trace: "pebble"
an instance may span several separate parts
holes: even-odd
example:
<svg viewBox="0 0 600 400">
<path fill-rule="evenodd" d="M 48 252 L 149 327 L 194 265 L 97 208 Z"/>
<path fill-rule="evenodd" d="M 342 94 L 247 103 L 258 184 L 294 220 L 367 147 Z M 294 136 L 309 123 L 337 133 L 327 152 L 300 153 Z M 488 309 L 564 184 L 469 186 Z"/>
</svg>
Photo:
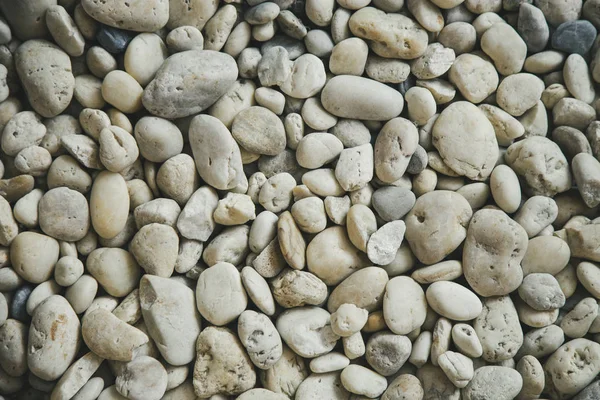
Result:
<svg viewBox="0 0 600 400">
<path fill-rule="evenodd" d="M 514 171 L 509 167 L 505 165 L 499 165 L 494 168 L 490 177 L 490 188 L 492 196 L 497 205 L 506 213 L 511 214 L 518 210 L 521 203 L 521 190 L 518 178 Z"/>
<path fill-rule="evenodd" d="M 316 357 L 330 352 L 335 346 L 339 338 L 332 330 L 330 324 L 330 314 L 325 310 L 315 307 L 297 307 L 285 311 L 277 318 L 276 325 L 278 331 L 285 343 L 297 354 L 303 357 L 310 358 Z"/>
<path fill-rule="evenodd" d="M 205 270 L 200 276 L 196 288 L 196 298 L 198 310 L 202 316 L 210 322 L 219 326 L 227 324 L 239 316 L 247 308 L 247 296 L 242 284 L 240 275 L 233 265 L 225 262 L 221 262 L 214 265 L 209 269 Z M 221 296 L 221 293 L 227 293 L 227 296 Z M 215 296 L 218 292 L 219 296 Z"/>
<path fill-rule="evenodd" d="M 12 377 L 19 377 L 24 375 L 28 371 L 27 358 L 28 326 L 18 320 L 5 318 L 2 326 L 0 326 L 0 343 L 3 347 L 0 347 L 0 354 L 2 357 L 0 364 L 5 373 Z"/>
<path fill-rule="evenodd" d="M 219 393 L 227 395 L 238 395 L 252 388 L 256 381 L 256 375 L 251 362 L 242 345 L 233 332 L 226 328 L 208 327 L 202 331 L 198 337 L 196 348 L 198 357 L 194 366 L 193 377 L 194 390 L 196 394 L 206 398 Z"/>
<path fill-rule="evenodd" d="M 533 53 L 542 51 L 547 45 L 550 35 L 549 28 L 543 13 L 540 9 L 533 5 L 526 2 L 520 4 L 519 9 L 517 30 L 526 44 L 529 51 Z"/>
<path fill-rule="evenodd" d="M 350 394 L 343 386 L 341 381 L 339 372 L 332 372 L 324 374 L 312 374 L 304 379 L 297 389 L 295 397 L 299 400 L 307 400 L 319 398 L 322 396 L 335 400 L 339 400 L 349 398 Z"/>
<path fill-rule="evenodd" d="M 585 336 L 594 320 L 598 314 L 598 307 L 597 302 L 593 297 L 588 297 L 577 303 L 574 308 L 565 315 L 560 322 L 560 326 L 567 337 L 578 338 Z"/>
<path fill-rule="evenodd" d="M 427 304 L 424 291 L 417 282 L 408 277 L 396 277 L 387 282 L 385 295 L 383 301 L 383 308 L 384 316 L 387 326 L 395 333 L 401 335 L 405 335 L 418 328 L 423 324 L 425 320 Z"/>
<path fill-rule="evenodd" d="M 481 343 L 483 351 L 483 359 L 489 362 L 497 362 L 507 360 L 515 356 L 515 355 L 523 343 L 523 335 L 516 309 L 510 297 L 506 296 L 486 298 L 483 302 L 483 311 L 475 320 L 473 326 Z"/>
<path fill-rule="evenodd" d="M 581 20 L 575 21 L 567 21 L 560 24 L 552 35 L 551 44 L 554 49 L 568 53 L 573 53 L 581 55 L 585 55 L 591 48 L 597 33 L 596 28 L 589 21 Z"/>
<path fill-rule="evenodd" d="M 493 396 L 499 400 L 507 400 L 515 398 L 521 390 L 523 385 L 523 380 L 520 374 L 515 370 L 507 367 L 497 366 L 486 366 L 476 369 L 473 378 L 463 390 L 463 395 L 466 400 L 474 400 L 478 398 Z"/>
<path fill-rule="evenodd" d="M 597 343 L 591 341 L 586 339 L 574 339 L 564 344 L 555 352 L 550 356 L 544 365 L 546 376 L 546 388 L 551 395 L 557 397 L 568 397 L 574 395 L 590 384 L 598 372 L 600 360 L 599 356 L 600 348 Z M 585 359 L 580 359 L 579 354 L 586 353 Z M 575 374 L 569 374 L 570 369 L 578 372 Z"/>
<path fill-rule="evenodd" d="M 557 280 L 552 275 L 545 273 L 533 273 L 526 276 L 523 281 L 518 290 L 519 296 L 531 307 L 539 311 L 550 310 L 560 308 L 565 305 L 565 297 Z"/>
<path fill-rule="evenodd" d="M 245 310 L 240 316 L 238 320 L 238 333 L 241 342 L 246 349 L 250 358 L 256 367 L 263 370 L 271 368 L 281 357 L 283 350 L 281 338 L 275 327 L 269 318 L 265 315 L 249 310 Z"/>
<path fill-rule="evenodd" d="M 493 61 L 499 73 L 503 75 L 508 75 L 520 72 L 523 66 L 527 53 L 527 48 L 526 44 L 516 31 L 509 25 L 505 23 L 495 23 L 481 35 L 481 48 Z"/>
<path fill-rule="evenodd" d="M 565 268 L 568 262 L 570 254 L 569 248 L 565 242 L 557 237 L 550 236 L 546 237 L 540 236 L 530 240 L 524 257 L 522 261 L 522 266 L 524 274 L 537 273 L 545 273 L 556 274 Z"/>
<path fill-rule="evenodd" d="M 384 392 L 387 387 L 387 382 L 384 377 L 364 367 L 353 364 L 344 369 L 341 374 L 341 382 L 345 389 L 352 393 L 366 396 L 370 398 L 374 398 L 379 396 Z"/>
<path fill-rule="evenodd" d="M 445 281 L 434 282 L 428 289 L 426 293 L 428 304 L 435 311 L 442 316 L 453 320 L 462 321 L 467 321 L 477 317 L 481 312 L 482 308 L 481 303 L 475 294 L 466 288 L 453 282 Z M 456 307 L 456 303 L 462 304 L 462 307 Z M 456 312 L 460 309 L 460 312 Z"/>
<path fill-rule="evenodd" d="M 430 265 L 442 260 L 462 243 L 467 234 L 467 225 L 472 215 L 471 207 L 464 197 L 456 193 L 448 191 L 434 191 L 420 196 L 412 209 L 406 217 L 406 232 L 405 236 L 415 256 L 422 262 Z"/>
<path fill-rule="evenodd" d="M 377 178 L 386 183 L 391 183 L 396 181 L 402 177 L 408 168 L 412 155 L 416 152 L 418 147 L 419 135 L 417 129 L 409 120 L 399 117 L 388 121 L 382 128 L 376 139 L 374 147 L 374 153 L 375 171 Z"/>
<path fill-rule="evenodd" d="M 33 283 L 41 283 L 49 279 L 52 275 L 53 269 L 59 255 L 59 247 L 58 243 L 54 238 L 41 234 L 33 232 L 22 232 L 12 241 L 10 249 L 10 255 L 11 263 L 15 271 L 24 279 Z"/>
<path fill-rule="evenodd" d="M 408 359 L 411 354 L 412 345 L 409 339 L 405 336 L 393 334 L 389 331 L 376 332 L 367 342 L 365 357 L 368 363 L 375 371 L 384 376 L 391 376 L 397 373 L 402 367 Z"/>
<path fill-rule="evenodd" d="M 156 400 L 161 399 L 166 390 L 167 384 L 167 372 L 160 362 L 151 357 L 144 356 L 140 356 L 125 365 L 123 372 L 117 376 L 115 384 L 117 391 L 131 399 L 148 399 Z"/>
<path fill-rule="evenodd" d="M 323 303 L 327 297 L 327 287 L 319 278 L 312 274 L 304 271 L 297 271 L 290 269 L 285 269 L 270 282 L 271 290 L 276 302 L 281 306 L 286 308 L 290 308 L 307 305 L 319 305 Z"/>
<path fill-rule="evenodd" d="M 378 265 L 386 265 L 392 262 L 404 238 L 406 227 L 404 221 L 394 221 L 386 223 L 371 235 L 367 243 L 367 254 L 371 262 Z"/>
<path fill-rule="evenodd" d="M 93 18 L 107 25 L 118 28 L 142 32 L 150 32 L 155 31 L 163 27 L 167 22 L 169 18 L 169 3 L 165 0 L 151 0 L 150 3 L 140 4 L 135 3 L 131 4 L 123 4 L 116 1 L 99 2 L 94 0 L 86 0 L 82 2 L 83 9 Z M 147 11 L 152 10 L 152 12 Z"/>
<path fill-rule="evenodd" d="M 74 360 L 81 344 L 79 333 L 80 323 L 75 312 L 64 297 L 57 295 L 50 297 L 37 307 L 33 315 L 29 332 L 27 356 L 27 364 L 32 373 L 44 380 L 51 381 L 60 377 Z"/>
<path fill-rule="evenodd" d="M 352 118 L 364 120 L 389 120 L 399 115 L 403 108 L 404 102 L 402 95 L 394 89 L 388 87 L 381 83 L 364 78 L 350 75 L 340 75 L 329 80 L 323 89 L 321 96 L 321 101 L 325 109 L 330 113 L 338 117 L 345 118 Z M 360 9 L 356 14 L 361 12 Z"/>
<path fill-rule="evenodd" d="M 190 116 L 204 110 L 216 102 L 229 88 L 235 80 L 238 70 L 234 60 L 231 56 L 213 51 L 205 51 L 193 50 L 175 54 L 167 59 L 158 70 L 154 79 L 146 86 L 142 99 L 143 105 L 154 115 L 167 119 Z M 201 81 L 196 81 L 189 85 L 184 83 L 184 77 L 189 68 L 206 77 Z"/>
<path fill-rule="evenodd" d="M 472 358 L 478 358 L 482 356 L 483 352 L 482 345 L 475 331 L 472 326 L 464 323 L 454 324 L 451 334 L 453 342 L 460 352 Z"/>
</svg>

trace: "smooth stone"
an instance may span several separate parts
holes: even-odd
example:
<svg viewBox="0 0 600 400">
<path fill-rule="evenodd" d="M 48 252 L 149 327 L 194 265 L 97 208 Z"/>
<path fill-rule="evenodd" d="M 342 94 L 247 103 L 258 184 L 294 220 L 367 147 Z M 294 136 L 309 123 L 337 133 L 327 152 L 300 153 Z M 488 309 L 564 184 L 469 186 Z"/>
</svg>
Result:
<svg viewBox="0 0 600 400">
<path fill-rule="evenodd" d="M 233 265 L 225 262 L 219 262 L 203 272 L 199 277 L 196 288 L 196 300 L 198 309 L 203 317 L 213 324 L 218 325 L 225 325 L 237 318 L 247 308 L 247 295 L 242 285 L 242 281 L 239 273 Z M 227 296 L 222 295 L 227 292 Z"/>
<path fill-rule="evenodd" d="M 29 0 L 16 4 L 8 0 L 0 2 L 0 7 L 15 36 L 22 40 L 26 40 L 46 36 L 48 32 L 44 17 L 46 10 L 52 6 L 57 4 L 57 0 Z"/>
<path fill-rule="evenodd" d="M 481 48 L 494 62 L 496 68 L 500 74 L 505 75 L 515 74 L 521 71 L 527 54 L 527 48 L 526 44 L 514 28 L 508 24 L 503 22 L 497 22 L 484 32 L 481 38 Z"/>
<path fill-rule="evenodd" d="M 52 391 L 51 398 L 53 400 L 67 400 L 73 398 L 85 384 L 89 381 L 92 376 L 104 361 L 104 359 L 91 352 L 88 352 L 72 364 L 65 372 L 56 384 Z"/>
<path fill-rule="evenodd" d="M 471 207 L 465 198 L 460 194 L 449 191 L 433 191 L 419 197 L 414 206 L 405 219 L 407 228 L 405 236 L 415 256 L 422 262 L 426 264 L 434 264 L 442 260 L 459 246 L 467 235 L 467 227 L 472 215 Z M 440 226 L 445 228 L 440 230 Z"/>
<path fill-rule="evenodd" d="M 342 400 L 350 398 L 350 393 L 346 390 L 342 384 L 339 371 L 321 374 L 312 374 L 304 379 L 298 387 L 295 396 L 295 400 L 308 400 L 324 398 L 335 400 Z"/>
<path fill-rule="evenodd" d="M 461 388 L 465 387 L 473 377 L 474 373 L 473 362 L 471 359 L 460 353 L 448 351 L 438 356 L 438 363 L 441 368 L 456 387 Z"/>
<path fill-rule="evenodd" d="M 526 44 L 529 51 L 533 53 L 542 51 L 546 46 L 550 37 L 549 28 L 543 13 L 540 9 L 531 4 L 526 3 L 522 3 L 519 7 L 517 30 Z"/>
<path fill-rule="evenodd" d="M 310 358 L 316 357 L 330 352 L 335 346 L 339 338 L 332 330 L 330 324 L 330 315 L 327 311 L 317 307 L 297 307 L 283 312 L 277 319 L 276 324 L 277 329 L 283 340 L 294 352 L 303 357 Z"/>
<path fill-rule="evenodd" d="M 66 51 L 70 56 L 75 57 L 81 56 L 84 52 L 85 40 L 83 36 L 73 20 L 65 8 L 59 5 L 60 6 L 52 6 L 47 9 L 45 17 L 47 26 L 50 33 L 58 45 Z"/>
<path fill-rule="evenodd" d="M 148 2 L 140 3 L 135 2 L 131 3 L 123 3 L 113 0 L 106 1 L 90 0 L 85 0 L 81 3 L 86 13 L 93 18 L 102 23 L 113 27 L 141 32 L 152 32 L 160 29 L 165 26 L 169 18 L 169 2 L 166 0 L 152 0 Z"/>
<path fill-rule="evenodd" d="M 593 400 L 599 397 L 600 395 L 600 382 L 593 382 L 580 392 L 574 397 L 573 396 L 573 400 Z"/>
<path fill-rule="evenodd" d="M 3 151 L 10 156 L 16 156 L 25 149 L 31 146 L 36 146 L 40 144 L 47 132 L 47 128 L 43 124 L 40 116 L 36 113 L 32 111 L 24 111 L 16 114 L 7 122 L 2 133 L 1 143 Z"/>
<path fill-rule="evenodd" d="M 237 77 L 238 69 L 234 59 L 229 55 L 209 50 L 192 50 L 175 54 L 168 58 L 158 70 L 155 77 L 145 89 L 142 101 L 145 107 L 154 115 L 169 119 L 184 117 L 198 113 L 206 109 L 213 104 L 224 94 L 234 82 Z M 190 87 L 186 76 L 204 76 L 204 79 L 192 82 Z"/>
<path fill-rule="evenodd" d="M 420 285 L 411 278 L 404 276 L 392 278 L 387 284 L 385 295 L 383 301 L 383 311 L 385 320 L 388 327 L 395 333 L 401 335 L 405 335 L 420 327 L 424 323 L 426 316 L 427 303 L 424 292 Z"/>
<path fill-rule="evenodd" d="M 27 373 L 28 369 L 27 359 L 28 335 L 29 326 L 15 319 L 9 319 L 5 320 L 0 327 L 0 366 L 6 374 L 12 377 L 20 377 Z"/>
<path fill-rule="evenodd" d="M 598 174 L 600 171 L 600 163 L 596 158 L 589 154 L 585 153 L 579 153 L 572 159 L 572 167 L 574 179 L 582 198 L 588 207 L 592 208 L 600 204 L 600 181 L 598 181 Z"/>
<path fill-rule="evenodd" d="M 303 54 L 295 59 L 291 72 L 286 80 L 279 86 L 283 93 L 294 98 L 305 99 L 314 96 L 322 89 L 326 82 L 326 77 L 325 70 L 322 60 L 311 54 Z M 293 58 L 289 50 L 291 60 Z M 265 49 L 262 50 L 264 54 Z"/>
<path fill-rule="evenodd" d="M 439 281 L 430 285 L 427 290 L 426 295 L 429 306 L 436 312 L 442 316 L 457 321 L 467 321 L 475 318 L 481 313 L 482 309 L 481 302 L 475 294 L 465 287 L 456 283 L 447 281 Z"/>
<path fill-rule="evenodd" d="M 327 307 L 330 312 L 335 312 L 343 304 L 353 304 L 360 308 L 365 309 L 370 312 L 374 311 L 382 306 L 386 285 L 388 281 L 387 273 L 382 269 L 378 267 L 367 267 L 355 272 L 341 282 L 334 288 L 329 297 Z"/>
<path fill-rule="evenodd" d="M 519 393 L 523 385 L 523 380 L 520 374 L 515 370 L 507 367 L 497 366 L 486 366 L 476 369 L 473 378 L 463 390 L 463 396 L 465 400 L 474 400 L 480 398 L 493 397 L 498 400 L 509 400 L 515 398 Z"/>
<path fill-rule="evenodd" d="M 240 316 L 238 320 L 237 329 L 240 340 L 247 352 L 254 365 L 258 368 L 265 370 L 270 368 L 281 358 L 283 350 L 281 338 L 274 325 L 266 315 L 250 310 L 246 310 Z"/>
<path fill-rule="evenodd" d="M 41 283 L 49 279 L 52 275 L 55 263 L 57 262 L 59 254 L 59 247 L 58 243 L 54 238 L 33 232 L 22 232 L 11 242 L 10 252 L 11 264 L 15 271 L 24 279 L 33 283 Z"/>
<path fill-rule="evenodd" d="M 82 334 L 85 344 L 97 355 L 106 359 L 120 361 L 130 361 L 134 358 L 141 347 L 148 343 L 149 338 L 145 333 L 133 326 L 128 324 L 120 319 L 112 313 L 103 309 L 97 309 L 90 313 L 83 319 L 82 330 Z M 118 342 L 113 338 L 121 338 Z"/>
<path fill-rule="evenodd" d="M 193 382 L 195 394 L 203 399 L 217 394 L 230 395 L 238 395 L 253 388 L 256 382 L 256 374 L 252 364 L 244 348 L 234 333 L 227 328 L 209 327 L 202 331 L 198 337 L 196 348 L 198 356 L 195 363 L 193 374 Z"/>
<path fill-rule="evenodd" d="M 118 374 L 116 378 L 115 385 L 118 392 L 130 399 L 135 400 L 139 399 L 156 400 L 160 400 L 165 392 L 167 387 L 167 372 L 161 363 L 154 358 L 146 356 L 140 356 L 125 365 L 122 373 Z"/>
<path fill-rule="evenodd" d="M 554 398 L 568 398 L 574 395 L 583 389 L 592 382 L 600 369 L 600 345 L 587 339 L 574 339 L 564 344 L 555 352 L 550 356 L 544 365 L 544 369 L 546 373 L 546 391 Z M 586 357 L 582 359 L 579 354 L 586 354 Z M 576 373 L 569 373 L 569 371 L 576 371 Z"/>
<path fill-rule="evenodd" d="M 589 21 L 583 20 L 578 20 L 576 21 L 568 21 L 560 24 L 552 35 L 551 44 L 554 49 L 568 53 L 574 53 L 582 55 L 585 55 L 591 48 L 597 33 L 596 28 Z"/>
<path fill-rule="evenodd" d="M 226 262 L 235 265 L 239 265 L 246 257 L 249 251 L 248 242 L 249 229 L 245 224 L 240 226 L 230 227 L 225 229 L 210 242 L 205 248 L 203 254 L 203 260 L 208 266 L 212 266 L 220 262 Z"/>
<path fill-rule="evenodd" d="M 468 53 L 459 55 L 455 60 L 450 69 L 448 75 L 449 79 L 466 99 L 474 103 L 480 103 L 491 94 L 495 91 L 498 86 L 499 80 L 498 73 L 491 62 L 475 54 Z"/>
<path fill-rule="evenodd" d="M 69 134 L 71 135 L 62 136 L 60 140 L 63 147 L 68 151 L 70 155 L 85 167 L 99 170 L 103 168 L 99 158 L 99 148 L 96 142 L 91 138 L 85 135 L 79 134 Z"/>
<path fill-rule="evenodd" d="M 386 183 L 392 183 L 403 177 L 409 165 L 412 155 L 417 151 L 419 139 L 419 134 L 414 124 L 410 121 L 404 118 L 399 117 L 388 121 L 382 128 L 376 138 L 374 148 L 375 171 L 378 179 Z"/>
<path fill-rule="evenodd" d="M 304 359 L 295 353 L 288 347 L 284 343 L 282 356 L 274 366 L 268 370 L 262 371 L 260 378 L 262 385 L 267 389 L 277 393 L 280 393 L 289 397 L 293 397 L 297 391 L 302 382 L 306 380 L 310 372 L 306 364 Z M 298 390 L 298 397 L 302 391 Z"/>
<path fill-rule="evenodd" d="M 483 352 L 483 348 L 475 330 L 470 324 L 460 323 L 454 325 L 451 332 L 452 340 L 455 345 L 460 352 L 472 358 L 478 358 L 482 356 Z"/>
<path fill-rule="evenodd" d="M 315 358 L 311 360 L 310 365 L 310 370 L 314 373 L 325 373 L 342 370 L 349 365 L 350 361 L 346 356 L 340 353 L 335 352 L 331 352 L 331 353 L 321 356 Z"/>
<path fill-rule="evenodd" d="M 96 178 L 92 187 L 90 199 L 90 212 L 92 225 L 97 234 L 106 239 L 111 239 L 118 235 L 124 228 L 127 220 L 129 209 L 129 195 L 125 181 L 121 175 L 117 173 L 102 171 Z"/>
<path fill-rule="evenodd" d="M 359 365 L 353 364 L 344 369 L 341 374 L 341 380 L 342 384 L 349 392 L 361 395 L 364 395 L 370 398 L 375 398 L 381 395 L 387 387 L 387 381 L 384 377 L 369 369 Z"/>
<path fill-rule="evenodd" d="M 424 396 L 423 386 L 417 377 L 411 374 L 401 374 L 392 381 L 382 396 L 380 400 L 393 400 L 397 399 L 401 400 L 418 399 L 422 399 Z"/>
<path fill-rule="evenodd" d="M 231 132 L 236 141 L 245 149 L 251 152 L 268 155 L 276 155 L 284 150 L 286 141 L 285 134 L 285 130 L 283 124 L 276 114 L 266 108 L 258 106 L 253 106 L 240 112 L 234 119 Z"/>
<path fill-rule="evenodd" d="M 411 355 L 412 345 L 408 337 L 401 335 L 396 335 L 389 331 L 377 332 L 370 337 L 367 343 L 365 356 L 368 363 L 376 372 L 386 377 L 395 375 L 402 367 Z"/>
<path fill-rule="evenodd" d="M 404 221 L 398 220 L 389 222 L 382 226 L 371 235 L 367 243 L 367 254 L 371 262 L 378 265 L 386 265 L 394 261 L 396 254 L 404 238 L 406 227 Z"/>
<path fill-rule="evenodd" d="M 501 296 L 499 297 L 490 297 L 483 300 L 483 310 L 479 316 L 474 321 L 473 326 L 481 343 L 483 350 L 483 359 L 489 362 L 500 362 L 514 357 L 523 343 L 523 334 L 516 308 L 509 296 Z"/>
<path fill-rule="evenodd" d="M 67 108 L 73 96 L 75 81 L 69 56 L 61 49 L 52 43 L 42 40 L 30 40 L 20 46 L 15 53 L 15 66 L 27 95 L 29 102 L 38 113 L 47 118 L 59 115 Z"/>
<path fill-rule="evenodd" d="M 81 344 L 80 331 L 80 323 L 75 312 L 67 300 L 63 296 L 55 295 L 50 297 L 37 307 L 34 312 L 29 333 L 27 360 L 28 368 L 38 377 L 48 381 L 54 380 L 60 377 L 74 360 Z"/>
<path fill-rule="evenodd" d="M 338 117 L 345 118 L 351 118 L 365 120 L 388 120 L 398 116 L 403 109 L 404 101 L 401 94 L 395 90 L 390 88 L 383 84 L 375 81 L 360 77 L 348 75 L 340 75 L 329 80 L 323 89 L 321 96 L 321 101 L 325 109 L 330 113 Z"/>
<path fill-rule="evenodd" d="M 141 267 L 149 274 L 165 277 L 170 277 L 174 269 L 179 249 L 179 239 L 174 228 L 166 225 L 156 223 L 152 223 L 142 227 L 135 235 L 131 241 L 129 249 Z"/>
<path fill-rule="evenodd" d="M 150 336 L 155 342 L 161 354 L 169 364 L 177 366 L 189 364 L 195 358 L 195 341 L 201 329 L 200 317 L 197 311 L 195 297 L 192 290 L 173 280 L 149 275 L 145 275 L 140 282 L 140 303 L 143 316 Z"/>
<path fill-rule="evenodd" d="M 41 229 L 47 234 L 57 239 L 73 242 L 82 239 L 88 232 L 90 225 L 88 203 L 86 199 L 80 192 L 65 187 L 52 189 L 45 193 L 39 202 L 39 224 Z"/>
<path fill-rule="evenodd" d="M 531 307 L 540 311 L 550 310 L 560 308 L 565 305 L 565 297 L 556 278 L 550 274 L 546 273 L 533 273 L 526 276 L 523 281 L 518 290 L 519 296 Z"/>
</svg>

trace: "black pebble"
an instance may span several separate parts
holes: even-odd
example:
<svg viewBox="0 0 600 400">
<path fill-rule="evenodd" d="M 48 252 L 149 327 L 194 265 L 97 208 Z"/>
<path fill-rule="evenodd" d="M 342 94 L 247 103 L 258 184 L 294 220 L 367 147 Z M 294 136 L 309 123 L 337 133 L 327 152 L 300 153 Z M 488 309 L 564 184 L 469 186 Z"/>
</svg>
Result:
<svg viewBox="0 0 600 400">
<path fill-rule="evenodd" d="M 99 30 L 96 36 L 97 40 L 102 47 L 109 52 L 115 54 L 121 53 L 125 51 L 130 41 L 134 38 L 135 34 L 131 32 L 103 25 Z"/>
<path fill-rule="evenodd" d="M 563 51 L 567 53 L 576 53 L 584 56 L 591 48 L 596 37 L 597 32 L 595 27 L 588 21 L 584 20 L 577 20 L 563 23 L 559 26 L 552 36 L 552 47 L 557 50 Z"/>
</svg>

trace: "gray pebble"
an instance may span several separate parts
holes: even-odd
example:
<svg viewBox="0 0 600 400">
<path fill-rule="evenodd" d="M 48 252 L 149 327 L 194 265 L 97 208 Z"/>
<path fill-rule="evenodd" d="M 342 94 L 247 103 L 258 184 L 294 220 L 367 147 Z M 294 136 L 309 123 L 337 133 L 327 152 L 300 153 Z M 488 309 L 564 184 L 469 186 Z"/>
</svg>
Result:
<svg viewBox="0 0 600 400">
<path fill-rule="evenodd" d="M 563 51 L 567 53 L 576 53 L 584 56 L 590 49 L 596 37 L 597 32 L 595 27 L 588 21 L 582 20 L 563 22 L 552 35 L 552 47 L 557 50 Z"/>
<path fill-rule="evenodd" d="M 372 200 L 374 209 L 384 221 L 391 221 L 398 220 L 405 216 L 413 207 L 416 201 L 414 193 L 408 189 L 391 186 L 378 189 L 374 192 Z"/>
</svg>

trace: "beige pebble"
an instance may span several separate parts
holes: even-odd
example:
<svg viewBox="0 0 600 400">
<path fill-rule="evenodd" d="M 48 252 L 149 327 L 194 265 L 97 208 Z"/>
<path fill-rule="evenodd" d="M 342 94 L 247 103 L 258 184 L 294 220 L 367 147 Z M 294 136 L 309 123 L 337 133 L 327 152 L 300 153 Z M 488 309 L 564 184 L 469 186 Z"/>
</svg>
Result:
<svg viewBox="0 0 600 400">
<path fill-rule="evenodd" d="M 126 113 L 134 113 L 142 109 L 142 96 L 143 90 L 139 83 L 130 75 L 124 71 L 116 70 L 108 73 L 104 78 L 102 85 L 102 95 L 106 102 L 112 105 L 118 109 Z"/>
</svg>

